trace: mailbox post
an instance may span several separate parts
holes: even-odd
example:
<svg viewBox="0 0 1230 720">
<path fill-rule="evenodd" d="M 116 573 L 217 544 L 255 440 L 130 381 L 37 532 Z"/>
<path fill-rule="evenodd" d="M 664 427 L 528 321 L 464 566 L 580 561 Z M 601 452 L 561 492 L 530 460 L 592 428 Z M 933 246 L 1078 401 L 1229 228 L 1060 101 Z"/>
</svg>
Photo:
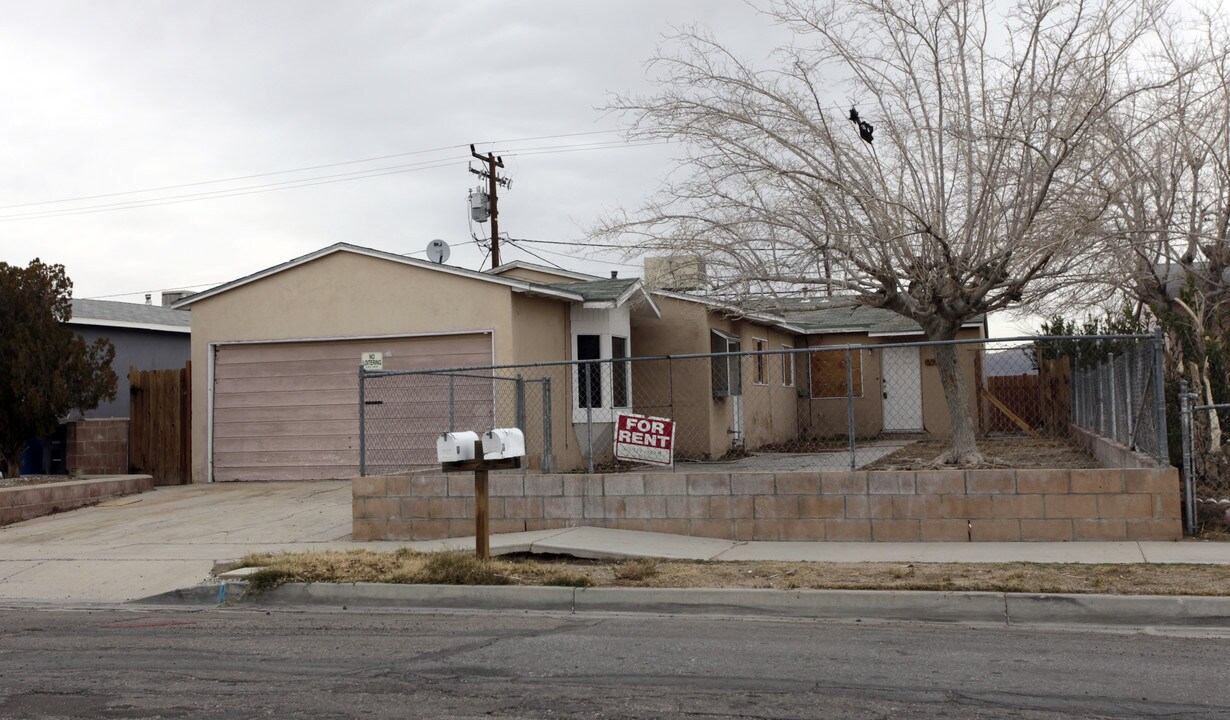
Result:
<svg viewBox="0 0 1230 720">
<path fill-rule="evenodd" d="M 476 556 L 483 560 L 490 559 L 489 503 L 489 470 L 519 469 L 524 455 L 524 436 L 518 428 L 506 429 L 493 429 L 483 434 L 481 438 L 474 432 L 443 432 L 437 442 L 438 457 L 443 473 L 460 472 L 474 472 L 475 482 Z"/>
</svg>

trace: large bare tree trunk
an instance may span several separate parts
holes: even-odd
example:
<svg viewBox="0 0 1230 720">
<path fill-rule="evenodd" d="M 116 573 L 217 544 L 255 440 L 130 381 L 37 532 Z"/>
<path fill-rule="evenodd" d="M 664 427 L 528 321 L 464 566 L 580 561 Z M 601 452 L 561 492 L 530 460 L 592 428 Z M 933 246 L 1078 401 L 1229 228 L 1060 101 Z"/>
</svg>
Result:
<svg viewBox="0 0 1230 720">
<path fill-rule="evenodd" d="M 975 429 L 969 405 L 969 397 L 966 379 L 960 368 L 957 344 L 934 345 L 934 352 L 949 414 L 952 432 L 952 447 L 936 460 L 936 464 L 943 465 L 966 466 L 983 464 L 986 460 L 977 446 Z M 944 331 L 934 340 L 951 340 L 955 338 L 955 331 Z"/>
</svg>

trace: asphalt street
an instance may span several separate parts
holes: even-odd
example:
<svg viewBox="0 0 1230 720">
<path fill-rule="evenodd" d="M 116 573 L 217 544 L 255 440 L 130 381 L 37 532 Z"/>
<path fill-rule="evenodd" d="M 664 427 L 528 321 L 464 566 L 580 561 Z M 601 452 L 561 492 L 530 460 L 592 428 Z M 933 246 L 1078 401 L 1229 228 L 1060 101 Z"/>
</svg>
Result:
<svg viewBox="0 0 1230 720">
<path fill-rule="evenodd" d="M 679 718 L 1054 718 L 1121 717 L 1230 718 L 1230 698 L 1225 685 L 1230 630 L 1187 630 L 1181 634 L 920 624 L 607 615 L 588 616 L 512 613 L 453 613 L 236 609 L 183 610 L 67 609 L 19 606 L 0 609 L 0 718 L 352 718 Z"/>
</svg>

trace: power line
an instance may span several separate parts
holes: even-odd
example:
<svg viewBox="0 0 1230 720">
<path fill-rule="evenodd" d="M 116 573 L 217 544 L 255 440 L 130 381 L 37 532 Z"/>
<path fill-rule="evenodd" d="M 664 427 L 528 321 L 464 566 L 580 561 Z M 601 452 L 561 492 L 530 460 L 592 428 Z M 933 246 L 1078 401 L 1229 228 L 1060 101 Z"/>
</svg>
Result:
<svg viewBox="0 0 1230 720">
<path fill-rule="evenodd" d="M 298 188 L 447 167 L 464 162 L 457 160 L 433 160 L 366 170 L 242 187 L 171 196 L 56 210 L 37 211 L 0 216 L 0 222 L 8 222 L 121 210 L 231 197 Z M 568 147 L 569 149 L 554 151 L 549 149 L 543 152 L 574 152 L 587 149 L 608 149 L 622 146 L 600 143 Z M 543 154 L 536 152 L 524 152 L 521 154 Z M 636 147 L 629 143 L 621 147 Z"/>
<path fill-rule="evenodd" d="M 35 202 L 14 204 L 0 206 L 0 210 L 97 199 L 127 195 L 178 189 L 231 182 L 356 164 L 465 148 L 466 144 L 448 146 L 393 154 L 283 170 L 237 176 L 227 178 L 167 185 L 149 188 L 114 192 Z M 477 144 L 513 143 L 615 133 L 620 130 L 602 130 L 520 138 L 485 141 Z"/>
<path fill-rule="evenodd" d="M 21 214 L 8 216 L 0 216 L 0 222 L 8 222 L 114 211 L 233 197 L 344 182 L 354 180 L 435 169 L 462 164 L 464 160 L 454 160 L 430 165 L 425 165 L 403 169 L 394 169 L 377 172 L 373 171 L 357 177 L 349 177 L 355 173 L 345 173 L 346 177 L 327 176 L 323 179 L 309 179 L 242 188 L 152 199 L 145 201 L 134 201 L 79 208 L 68 208 L 63 210 Z"/>
<path fill-rule="evenodd" d="M 550 265 L 562 270 L 566 270 L 564 267 L 528 249 L 517 244 L 509 238 L 505 238 L 508 243 L 514 247 Z"/>
<path fill-rule="evenodd" d="M 596 263 L 638 269 L 642 269 L 641 265 L 625 263 L 595 258 L 586 258 L 587 261 Z M 576 260 L 576 256 L 547 250 L 539 248 L 538 252 L 572 260 Z M 504 238 L 511 242 L 517 242 L 510 238 Z M 526 248 L 518 246 L 521 249 L 530 252 Z"/>
<path fill-rule="evenodd" d="M 633 249 L 626 245 L 615 244 L 593 243 L 582 241 L 563 241 L 543 240 L 523 238 L 510 238 L 510 240 L 517 242 L 526 242 L 538 244 L 557 245 L 563 246 L 580 247 L 609 248 L 625 250 Z M 661 249 L 651 247 L 645 249 Z"/>
<path fill-rule="evenodd" d="M 219 285 L 227 281 L 220 281 L 218 282 L 206 283 L 194 285 L 184 285 L 167 288 L 141 290 L 137 291 L 79 298 L 77 299 L 84 299 L 97 300 L 134 295 L 157 292 L 161 293 L 165 292 L 206 287 L 211 287 Z"/>
</svg>

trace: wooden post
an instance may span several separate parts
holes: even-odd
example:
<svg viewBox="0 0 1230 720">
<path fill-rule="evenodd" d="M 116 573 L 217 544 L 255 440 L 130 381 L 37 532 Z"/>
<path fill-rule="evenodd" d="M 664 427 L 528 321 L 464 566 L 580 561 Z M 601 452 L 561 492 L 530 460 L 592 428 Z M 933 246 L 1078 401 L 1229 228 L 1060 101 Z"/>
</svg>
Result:
<svg viewBox="0 0 1230 720">
<path fill-rule="evenodd" d="M 476 557 L 485 560 L 490 559 L 489 492 L 489 470 L 521 469 L 521 458 L 517 457 L 491 460 L 484 459 L 481 441 L 476 441 L 474 454 L 476 459 L 454 462 L 444 462 L 441 466 L 442 472 L 474 472 L 475 488 Z"/>
<path fill-rule="evenodd" d="M 479 559 L 486 560 L 490 558 L 490 550 L 488 497 L 489 495 L 488 470 L 484 468 L 475 469 L 475 506 L 476 528 L 476 554 Z"/>
</svg>

